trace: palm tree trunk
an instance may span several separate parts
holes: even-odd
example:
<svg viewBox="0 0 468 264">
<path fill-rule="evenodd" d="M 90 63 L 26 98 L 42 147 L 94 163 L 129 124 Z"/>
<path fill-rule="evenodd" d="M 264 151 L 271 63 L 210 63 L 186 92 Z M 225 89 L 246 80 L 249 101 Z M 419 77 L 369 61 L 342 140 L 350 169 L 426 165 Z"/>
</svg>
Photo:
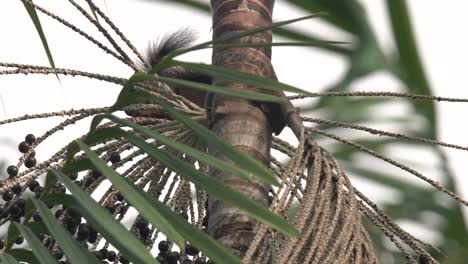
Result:
<svg viewBox="0 0 468 264">
<path fill-rule="evenodd" d="M 272 113 L 276 113 L 279 106 L 264 105 L 242 99 L 213 94 L 208 102 L 208 113 L 211 123 L 211 129 L 225 140 L 268 166 L 270 162 L 270 150 L 272 135 L 272 131 L 281 131 L 277 122 L 270 122 Z M 274 2 L 274 0 L 211 0 L 211 5 L 213 20 L 213 39 L 215 40 L 226 34 L 236 32 L 248 30 L 270 24 Z M 239 256 L 243 256 L 252 241 L 257 222 L 247 217 L 245 213 L 223 202 L 215 197 L 210 196 L 208 200 L 208 230 L 211 235 Z M 213 49 L 212 65 L 229 68 L 265 77 L 270 77 L 274 74 L 271 64 L 271 48 L 217 48 Z M 240 191 L 266 206 L 269 205 L 268 193 L 271 187 L 260 181 L 248 182 L 235 175 L 211 169 L 210 174 L 236 190 Z M 272 36 L 271 31 L 265 31 L 257 34 L 229 41 L 229 43 L 262 43 L 271 42 Z M 262 91 L 261 87 L 253 87 L 237 83 L 214 79 L 212 83 L 231 89 Z M 214 150 L 210 150 L 217 158 L 226 159 Z M 276 120 L 281 119 L 278 114 Z"/>
</svg>

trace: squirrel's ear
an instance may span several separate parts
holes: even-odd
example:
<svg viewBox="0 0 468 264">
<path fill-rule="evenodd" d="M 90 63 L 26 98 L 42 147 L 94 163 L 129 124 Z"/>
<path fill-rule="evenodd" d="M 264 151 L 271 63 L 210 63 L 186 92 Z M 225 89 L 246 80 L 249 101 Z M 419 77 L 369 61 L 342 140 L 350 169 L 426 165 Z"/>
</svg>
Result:
<svg viewBox="0 0 468 264">
<path fill-rule="evenodd" d="M 144 61 L 142 66 L 146 69 L 150 69 L 157 65 L 164 57 L 177 50 L 190 47 L 192 43 L 196 40 L 197 35 L 195 31 L 191 29 L 187 28 L 182 28 L 177 31 L 166 35 L 155 42 L 150 42 L 150 43 L 144 53 Z"/>
</svg>

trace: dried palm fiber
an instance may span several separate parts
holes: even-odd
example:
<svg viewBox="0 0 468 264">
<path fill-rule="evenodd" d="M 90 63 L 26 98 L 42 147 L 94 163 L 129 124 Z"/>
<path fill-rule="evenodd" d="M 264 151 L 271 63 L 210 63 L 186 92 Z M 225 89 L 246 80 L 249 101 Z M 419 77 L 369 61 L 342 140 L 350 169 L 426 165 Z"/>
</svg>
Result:
<svg viewBox="0 0 468 264">
<path fill-rule="evenodd" d="M 300 117 L 291 104 L 288 113 L 289 125 L 300 141 L 296 147 L 278 138 L 274 138 L 271 168 L 281 181 L 281 187 L 271 189 L 271 210 L 291 221 L 302 234 L 301 238 L 288 238 L 263 225 L 258 226 L 256 236 L 244 257 L 245 263 L 267 263 L 273 258 L 278 263 L 376 263 L 371 240 L 361 224 L 361 214 L 366 217 L 388 237 L 405 256 L 409 263 L 416 263 L 416 256 L 423 256 L 431 263 L 439 263 L 426 251 L 430 246 L 401 229 L 374 203 L 352 185 L 349 179 L 334 157 L 313 140 L 314 133 L 329 137 L 368 153 L 411 173 L 451 196 L 462 204 L 467 205 L 466 201 L 415 170 L 350 141 L 313 127 L 305 127 L 303 122 L 323 123 L 406 140 L 419 141 L 464 150 L 468 148 L 429 139 L 419 138 L 328 120 Z M 199 188 L 123 139 L 113 139 L 92 146 L 102 159 L 107 160 L 112 152 L 121 152 L 122 159 L 112 165 L 123 176 L 166 204 L 201 229 L 205 228 L 207 194 Z M 191 132 L 157 105 L 137 104 L 123 109 L 129 112 L 149 112 L 155 115 L 141 117 L 127 116 L 126 119 L 158 132 L 174 140 L 204 151 L 208 149 Z M 27 0 L 22 1 L 74 31 L 120 61 L 137 71 L 141 71 L 141 64 L 133 62 L 125 52 L 105 29 L 77 3 L 72 0 L 68 1 L 102 32 L 115 50 L 107 47 L 90 35 L 51 12 Z M 59 116 L 68 117 L 59 124 L 45 132 L 19 160 L 17 166 L 21 166 L 25 160 L 38 146 L 46 143 L 48 138 L 79 121 L 109 111 L 107 107 L 101 108 L 73 110 L 25 116 L 0 121 L 0 125 L 33 119 Z M 0 70 L 0 75 L 25 74 L 54 74 L 86 77 L 123 86 L 127 79 L 81 71 L 11 63 L 0 63 L 7 70 Z M 205 110 L 163 84 L 142 83 L 135 88 L 144 90 L 158 96 L 195 120 L 206 123 Z M 0 188 L 0 194 L 17 184 L 22 186 L 22 194 L 26 191 L 25 184 L 52 169 L 61 169 L 64 164 L 66 149 L 62 148 L 48 159 L 6 181 Z M 328 92 L 311 94 L 307 97 L 345 96 L 405 97 L 416 100 L 430 100 L 454 102 L 468 102 L 464 99 L 385 92 Z M 118 193 L 111 185 L 98 199 L 99 203 L 110 210 L 117 220 L 121 220 L 130 217 L 127 212 L 131 205 L 118 199 Z M 142 136 L 149 142 L 206 172 L 210 169 L 206 164 L 146 137 L 142 134 L 130 129 L 126 131 Z M 88 172 L 78 178 L 79 183 L 89 194 L 95 194 L 104 184 L 105 177 Z M 90 5 L 143 63 L 144 58 L 103 12 L 91 1 L 87 0 Z M 165 236 L 152 226 L 148 237 L 142 237 L 136 227 L 137 219 L 133 216 L 131 229 L 143 240 L 149 249 L 153 249 L 155 242 Z M 111 248 L 107 240 L 102 247 L 102 237 L 98 237 L 90 249 Z M 275 151 L 289 157 L 286 161 L 275 159 Z M 116 127 L 121 125 L 109 122 L 100 127 Z M 59 219 L 63 221 L 70 212 L 66 209 Z M 299 95 L 288 99 L 301 99 L 307 96 Z M 189 257 L 182 251 L 181 261 Z M 6 224 L 10 219 L 1 220 L 0 225 Z M 77 154 L 76 159 L 84 158 L 84 154 Z M 10 204 L 19 199 L 19 194 Z M 51 248 L 56 247 L 52 242 Z"/>
</svg>

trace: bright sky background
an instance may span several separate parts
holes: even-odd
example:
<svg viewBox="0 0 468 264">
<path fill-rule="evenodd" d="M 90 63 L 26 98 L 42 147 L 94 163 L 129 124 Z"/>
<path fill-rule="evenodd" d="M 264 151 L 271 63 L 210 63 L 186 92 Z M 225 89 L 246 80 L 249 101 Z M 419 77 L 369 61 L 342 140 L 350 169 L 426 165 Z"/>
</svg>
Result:
<svg viewBox="0 0 468 264">
<path fill-rule="evenodd" d="M 439 1 L 409 1 L 422 57 L 431 83 L 436 95 L 468 98 L 466 64 L 468 60 L 468 37 L 466 33 L 468 1 L 446 0 L 443 5 L 451 9 L 443 10 Z M 61 85 L 52 74 L 48 77 L 40 76 L 0 76 L 0 95 L 3 100 L 5 112 L 0 107 L 0 120 L 30 113 L 34 113 L 110 105 L 114 100 L 120 88 L 106 83 L 79 78 L 61 77 Z M 101 0 L 95 0 L 138 48 L 142 49 L 152 40 L 163 34 L 188 26 L 198 31 L 201 41 L 210 39 L 211 20 L 209 16 L 172 4 L 168 1 L 132 0 L 107 1 L 108 11 Z M 274 48 L 273 63 L 281 81 L 316 91 L 338 80 L 346 70 L 347 65 L 341 58 L 316 50 L 292 47 L 288 48 Z M 77 69 L 123 77 L 129 77 L 133 72 L 120 62 L 98 49 L 92 44 L 51 19 L 40 15 L 57 67 Z M 40 65 L 49 65 L 37 34 L 20 0 L 2 0 L 0 4 L 0 61 Z M 468 104 L 440 103 L 438 110 L 440 139 L 446 142 L 468 146 L 468 126 L 465 120 L 468 110 Z M 27 133 L 42 134 L 46 128 L 57 123 L 62 119 L 49 119 L 45 121 L 29 121 L 0 127 L 0 160 L 8 160 L 8 164 L 15 163 L 19 155 L 15 148 Z M 384 0 L 363 0 L 371 21 L 382 46 L 393 46 Z M 35 0 L 35 2 L 50 9 L 86 31 L 98 36 L 97 31 L 66 1 Z M 448 150 L 450 164 L 456 173 L 460 192 L 468 200 L 468 177 L 466 177 L 468 154 L 457 150 Z M 347 40 L 344 34 L 315 20 L 302 22 L 295 27 L 322 35 L 331 40 Z M 398 82 L 385 74 L 378 73 L 359 83 L 359 89 L 390 90 L 398 86 Z M 279 0 L 275 8 L 275 20 L 290 19 L 305 15 Z M 44 145 L 62 146 L 71 139 L 84 133 L 83 125 L 68 129 L 67 135 L 60 134 Z M 210 50 L 188 55 L 187 60 L 210 62 Z M 38 160 L 44 159 L 57 150 L 56 148 L 39 148 L 37 155 Z M 375 191 L 368 187 L 362 191 L 378 198 Z M 428 161 L 423 157 L 422 162 Z"/>
</svg>

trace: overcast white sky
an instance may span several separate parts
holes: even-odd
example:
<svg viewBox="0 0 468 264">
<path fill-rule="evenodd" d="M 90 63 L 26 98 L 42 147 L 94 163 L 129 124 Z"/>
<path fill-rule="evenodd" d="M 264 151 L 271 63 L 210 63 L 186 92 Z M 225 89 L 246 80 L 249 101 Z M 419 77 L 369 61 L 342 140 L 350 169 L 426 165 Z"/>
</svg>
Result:
<svg viewBox="0 0 468 264">
<path fill-rule="evenodd" d="M 409 1 L 421 53 L 433 88 L 436 95 L 468 98 L 466 64 L 468 60 L 468 37 L 466 33 L 468 1 L 446 0 L 443 6 L 451 9 L 442 10 L 440 1 Z M 3 99 L 5 111 L 0 108 L 0 119 L 10 118 L 28 113 L 37 113 L 65 109 L 111 105 L 119 90 L 117 86 L 79 78 L 61 78 L 61 86 L 53 75 L 48 77 L 38 76 L 0 76 L 0 94 Z M 102 4 L 103 0 L 96 0 L 138 48 L 144 48 L 149 41 L 164 33 L 188 26 L 199 32 L 201 41 L 210 39 L 211 20 L 208 16 L 170 3 L 170 1 L 130 0 L 107 1 L 108 11 Z M 324 52 L 301 48 L 274 48 L 273 63 L 281 81 L 312 90 L 319 90 L 338 80 L 346 70 L 346 63 L 340 58 Z M 57 67 L 78 69 L 124 77 L 131 76 L 131 70 L 66 28 L 45 17 L 41 17 Z M 19 0 L 2 0 L 0 4 L 0 61 L 24 63 L 38 65 L 48 65 L 42 46 L 31 22 Z M 441 140 L 468 146 L 468 127 L 465 119 L 468 112 L 468 104 L 458 104 L 440 103 L 438 110 Z M 32 121 L 0 127 L 0 158 L 13 163 L 18 157 L 15 151 L 16 145 L 28 133 L 40 134 L 45 128 L 57 123 L 59 119 Z M 381 45 L 393 46 L 383 0 L 363 0 Z M 34 1 L 46 7 L 96 36 L 97 31 L 74 10 L 67 1 Z M 466 177 L 468 154 L 457 150 L 449 150 L 450 163 L 457 175 L 459 190 L 464 198 L 468 199 L 468 177 Z M 399 83 L 386 74 L 378 73 L 359 83 L 359 89 L 393 90 Z M 321 34 L 332 40 L 346 40 L 346 35 L 316 21 L 306 21 L 297 26 L 301 29 Z M 275 8 L 275 20 L 283 20 L 299 17 L 303 14 L 279 0 Z M 45 144 L 60 146 L 84 131 L 82 126 L 70 129 L 70 134 L 54 137 L 54 141 Z M 211 57 L 209 50 L 187 56 L 189 60 L 209 62 Z M 45 158 L 57 149 L 38 149 L 38 159 Z"/>
</svg>

